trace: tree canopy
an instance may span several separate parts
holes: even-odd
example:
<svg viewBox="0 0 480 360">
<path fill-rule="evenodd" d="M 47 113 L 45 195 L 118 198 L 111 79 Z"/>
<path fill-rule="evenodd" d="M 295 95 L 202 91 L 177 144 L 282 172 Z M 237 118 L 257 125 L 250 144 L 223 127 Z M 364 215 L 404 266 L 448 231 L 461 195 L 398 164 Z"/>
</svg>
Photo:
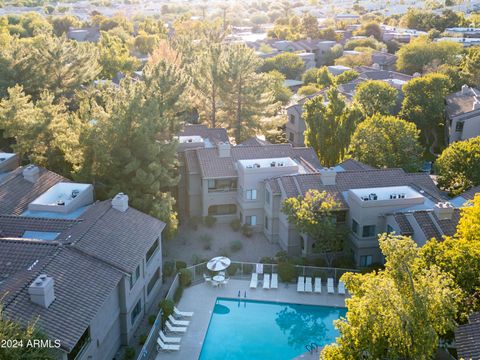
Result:
<svg viewBox="0 0 480 360">
<path fill-rule="evenodd" d="M 352 136 L 349 149 L 349 153 L 353 158 L 378 168 L 391 168 L 398 167 L 410 172 L 414 172 L 419 170 L 421 165 L 423 149 L 419 142 L 419 131 L 416 126 L 412 123 L 393 116 L 388 116 L 376 114 L 361 122 L 358 126 Z"/>
<path fill-rule="evenodd" d="M 303 72 L 305 66 L 303 61 L 297 54 L 286 52 L 287 53 L 282 53 L 273 57 L 266 59 L 261 69 L 264 72 L 268 72 L 274 70 L 278 71 L 283 74 L 284 74 L 287 79 L 298 79 Z"/>
<path fill-rule="evenodd" d="M 304 134 L 306 146 L 312 147 L 315 151 L 322 165 L 329 167 L 338 164 L 343 158 L 350 142 L 350 137 L 361 117 L 360 111 L 354 107 L 351 108 L 347 106 L 343 97 L 336 88 L 332 87 L 326 93 L 326 103 L 323 94 L 315 97 L 307 101 L 304 106 L 304 110 L 302 116 L 306 124 L 306 130 Z"/>
<path fill-rule="evenodd" d="M 386 82 L 377 80 L 369 80 L 358 85 L 355 92 L 354 100 L 358 105 L 365 117 L 371 116 L 376 113 L 384 115 L 392 114 L 397 101 L 398 91 Z"/>
<path fill-rule="evenodd" d="M 413 240 L 408 237 L 383 234 L 379 239 L 380 248 L 386 260 L 385 269 L 375 273 L 359 274 L 347 273 L 341 277 L 352 297 L 346 300 L 348 311 L 345 318 L 334 322 L 340 333 L 336 344 L 326 346 L 322 351 L 321 360 L 351 360 L 365 357 L 375 359 L 411 359 L 426 360 L 431 359 L 438 347 L 439 338 L 454 329 L 457 310 L 456 300 L 458 291 L 449 275 L 443 272 L 436 266 L 425 269 L 419 266 L 420 257 L 419 250 Z"/>
<path fill-rule="evenodd" d="M 454 142 L 445 148 L 435 163 L 435 167 L 438 174 L 438 182 L 439 186 L 453 195 L 458 194 L 474 186 L 480 185 L 480 136 L 474 138 L 462 141 Z"/>
</svg>

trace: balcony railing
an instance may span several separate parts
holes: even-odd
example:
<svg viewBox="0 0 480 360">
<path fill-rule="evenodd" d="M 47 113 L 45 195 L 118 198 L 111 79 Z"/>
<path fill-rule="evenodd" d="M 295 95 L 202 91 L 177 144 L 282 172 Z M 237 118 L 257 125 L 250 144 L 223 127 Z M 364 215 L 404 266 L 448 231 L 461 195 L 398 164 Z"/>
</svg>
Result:
<svg viewBox="0 0 480 360">
<path fill-rule="evenodd" d="M 217 193 L 232 192 L 236 192 L 237 190 L 237 188 L 231 187 L 227 187 L 223 188 L 209 188 L 208 191 L 210 193 Z"/>
</svg>

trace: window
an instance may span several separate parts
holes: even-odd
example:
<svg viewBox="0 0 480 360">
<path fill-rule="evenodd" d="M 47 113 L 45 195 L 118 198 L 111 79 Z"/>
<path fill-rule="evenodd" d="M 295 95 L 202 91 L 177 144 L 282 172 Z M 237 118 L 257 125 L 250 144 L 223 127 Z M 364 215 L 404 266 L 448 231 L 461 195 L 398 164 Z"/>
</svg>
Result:
<svg viewBox="0 0 480 360">
<path fill-rule="evenodd" d="M 255 226 L 256 224 L 256 216 L 254 215 L 250 216 L 246 216 L 245 219 L 246 219 L 245 222 L 247 225 Z"/>
<path fill-rule="evenodd" d="M 269 220 L 267 216 L 265 216 L 265 225 L 264 223 L 265 229 L 267 229 L 268 231 L 269 227 Z"/>
<path fill-rule="evenodd" d="M 149 261 L 157 250 L 159 248 L 158 239 L 155 242 L 148 251 L 146 255 L 146 260 L 148 264 Z"/>
<path fill-rule="evenodd" d="M 295 119 L 296 119 L 294 114 L 291 114 L 290 117 L 290 123 L 295 124 Z"/>
<path fill-rule="evenodd" d="M 294 133 L 289 132 L 288 135 L 289 133 L 289 141 L 294 142 Z"/>
<path fill-rule="evenodd" d="M 363 225 L 362 236 L 363 237 L 370 237 L 375 236 L 375 225 L 365 225 L 364 227 Z"/>
<path fill-rule="evenodd" d="M 130 277 L 130 289 L 132 289 L 134 285 L 140 276 L 140 265 L 138 265 L 135 271 L 135 272 L 132 273 Z"/>
<path fill-rule="evenodd" d="M 391 233 L 395 231 L 394 230 L 392 226 L 388 225 L 387 226 L 387 233 Z"/>
<path fill-rule="evenodd" d="M 154 288 L 160 277 L 160 271 L 158 268 L 149 282 L 147 286 L 147 294 L 150 294 L 151 290 Z"/>
<path fill-rule="evenodd" d="M 456 124 L 455 131 L 458 132 L 462 132 L 464 127 L 464 123 L 462 120 L 461 122 L 457 122 Z"/>
<path fill-rule="evenodd" d="M 246 199 L 249 200 L 256 200 L 257 198 L 257 190 L 253 189 L 251 190 L 246 190 Z"/>
<path fill-rule="evenodd" d="M 372 256 L 370 255 L 366 255 L 364 256 L 360 256 L 360 264 L 358 264 L 362 267 L 370 266 L 372 263 Z"/>
<path fill-rule="evenodd" d="M 133 325 L 136 319 L 141 312 L 141 299 L 139 299 L 139 300 L 132 311 L 131 316 L 131 324 Z"/>
<path fill-rule="evenodd" d="M 270 193 L 268 189 L 265 189 L 265 202 L 266 204 L 270 204 Z"/>
<path fill-rule="evenodd" d="M 215 180 L 213 179 L 208 179 L 208 189 L 214 189 L 216 184 L 215 185 Z"/>
<path fill-rule="evenodd" d="M 358 222 L 357 224 L 356 220 L 352 219 L 352 232 L 355 232 L 353 233 L 358 234 Z"/>
<path fill-rule="evenodd" d="M 82 352 L 85 347 L 89 344 L 91 340 L 90 333 L 90 328 L 88 327 L 78 341 L 70 353 L 68 354 L 67 359 L 69 360 L 73 360 L 77 358 Z"/>
</svg>

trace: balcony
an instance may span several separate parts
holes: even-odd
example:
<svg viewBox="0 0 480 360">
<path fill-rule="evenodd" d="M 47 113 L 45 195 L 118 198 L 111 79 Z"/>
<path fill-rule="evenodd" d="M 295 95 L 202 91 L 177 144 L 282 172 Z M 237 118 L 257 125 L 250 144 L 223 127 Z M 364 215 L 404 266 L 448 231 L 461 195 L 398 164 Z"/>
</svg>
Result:
<svg viewBox="0 0 480 360">
<path fill-rule="evenodd" d="M 209 179 L 208 182 L 208 193 L 215 193 L 236 192 L 237 190 L 237 180 L 235 179 Z"/>
</svg>

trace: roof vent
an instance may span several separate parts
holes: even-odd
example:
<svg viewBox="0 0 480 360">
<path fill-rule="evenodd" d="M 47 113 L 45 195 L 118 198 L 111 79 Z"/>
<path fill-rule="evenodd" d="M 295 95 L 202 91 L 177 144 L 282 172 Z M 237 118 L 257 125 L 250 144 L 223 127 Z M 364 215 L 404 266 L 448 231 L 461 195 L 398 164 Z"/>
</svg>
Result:
<svg viewBox="0 0 480 360">
<path fill-rule="evenodd" d="M 449 202 L 440 202 L 435 205 L 434 210 L 435 215 L 437 216 L 439 220 L 451 220 L 454 212 L 454 208 L 453 205 Z"/>
<path fill-rule="evenodd" d="M 124 212 L 128 209 L 129 205 L 128 203 L 129 199 L 127 195 L 123 193 L 119 193 L 112 199 L 111 204 L 112 202 L 112 208 L 113 208 L 119 211 Z"/>
<path fill-rule="evenodd" d="M 226 157 L 230 157 L 230 147 L 231 149 L 230 143 L 226 142 L 220 142 L 219 144 L 218 142 L 218 147 L 219 157 L 223 158 Z"/>
<path fill-rule="evenodd" d="M 40 171 L 38 167 L 32 164 L 27 166 L 23 169 L 23 175 L 24 179 L 32 183 L 34 183 L 38 180 Z"/>
<path fill-rule="evenodd" d="M 324 168 L 320 170 L 322 184 L 325 185 L 335 185 L 336 183 L 336 172 L 334 168 L 332 167 L 330 168 Z"/>
<path fill-rule="evenodd" d="M 28 292 L 30 296 L 30 300 L 34 303 L 43 307 L 48 308 L 55 299 L 54 290 L 54 278 L 50 277 L 45 274 L 40 274 L 28 288 Z"/>
</svg>

